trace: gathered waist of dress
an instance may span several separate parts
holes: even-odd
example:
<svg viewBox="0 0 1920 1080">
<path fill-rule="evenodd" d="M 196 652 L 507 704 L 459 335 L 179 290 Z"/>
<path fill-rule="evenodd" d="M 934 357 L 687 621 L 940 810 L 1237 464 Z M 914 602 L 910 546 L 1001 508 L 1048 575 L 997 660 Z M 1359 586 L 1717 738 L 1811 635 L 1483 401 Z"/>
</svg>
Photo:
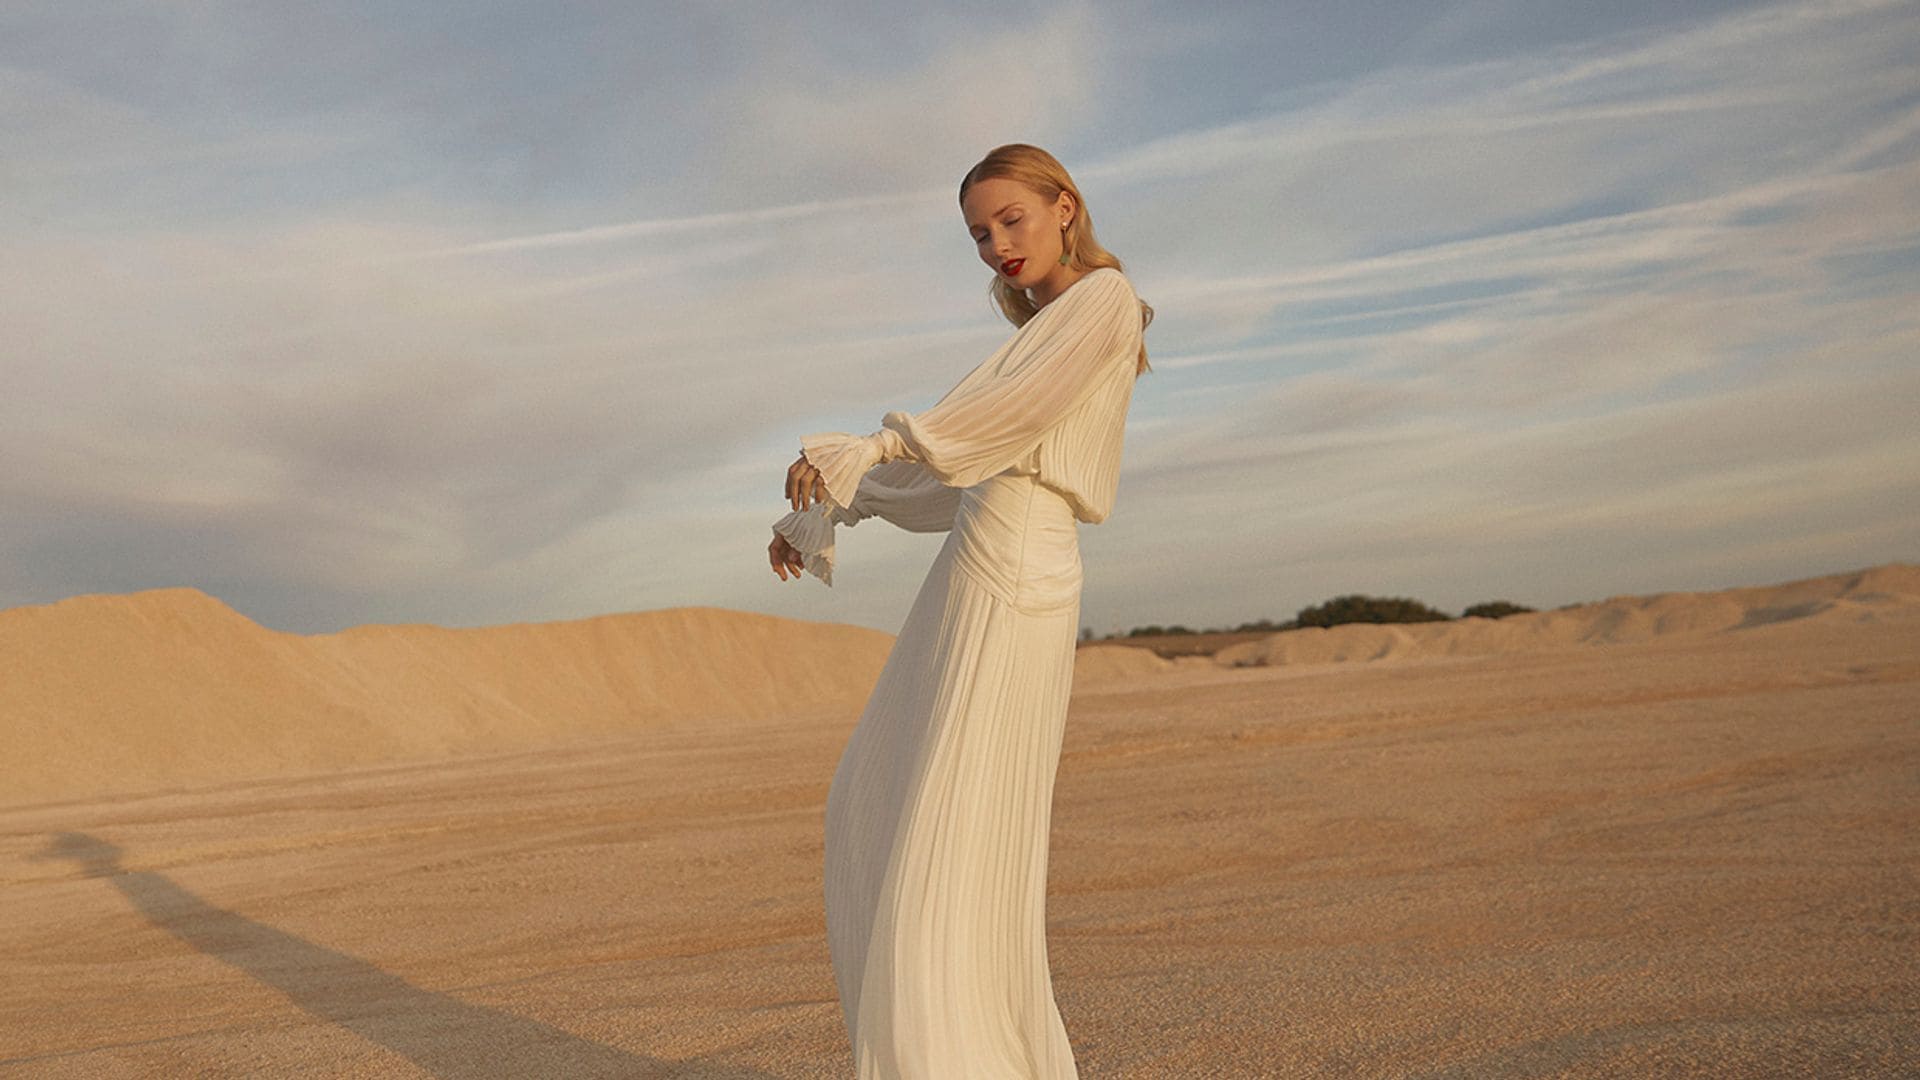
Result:
<svg viewBox="0 0 1920 1080">
<path fill-rule="evenodd" d="M 1077 520 L 1065 496 L 1033 477 L 1007 471 L 963 490 L 949 543 L 957 545 L 956 558 L 963 570 L 1016 609 L 1033 614 L 1047 614 L 1068 610 L 1078 603 L 1082 579 Z"/>
</svg>

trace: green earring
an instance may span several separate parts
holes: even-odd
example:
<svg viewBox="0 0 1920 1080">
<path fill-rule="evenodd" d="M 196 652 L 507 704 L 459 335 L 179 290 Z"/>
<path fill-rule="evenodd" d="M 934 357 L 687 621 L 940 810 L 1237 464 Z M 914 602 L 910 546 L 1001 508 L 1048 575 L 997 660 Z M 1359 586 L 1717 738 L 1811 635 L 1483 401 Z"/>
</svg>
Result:
<svg viewBox="0 0 1920 1080">
<path fill-rule="evenodd" d="M 1063 241 L 1063 251 L 1058 261 L 1060 265 L 1068 265 L 1069 261 L 1069 254 L 1065 246 L 1067 223 L 1062 223 Z"/>
</svg>

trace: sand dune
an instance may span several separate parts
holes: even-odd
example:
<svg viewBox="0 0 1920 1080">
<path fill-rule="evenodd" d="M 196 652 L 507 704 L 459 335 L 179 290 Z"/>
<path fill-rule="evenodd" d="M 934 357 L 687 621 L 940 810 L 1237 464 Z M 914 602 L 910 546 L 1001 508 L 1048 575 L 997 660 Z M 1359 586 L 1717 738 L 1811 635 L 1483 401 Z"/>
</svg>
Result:
<svg viewBox="0 0 1920 1080">
<path fill-rule="evenodd" d="M 198 589 L 174 588 L 119 595 L 94 595 L 0 612 L 0 649 L 6 680 L 0 687 L 0 734 L 10 751 L 0 765 L 0 804 L 17 804 L 527 749 L 681 722 L 727 723 L 828 711 L 858 711 L 893 641 L 883 631 L 698 607 L 460 630 L 421 625 L 372 625 L 311 637 L 268 630 Z M 1794 620 L 1868 621 L 1894 617 L 1920 606 L 1920 565 L 1899 563 L 1764 587 L 1632 597 L 1502 619 L 1285 631 L 1208 656 L 1166 660 L 1135 646 L 1083 647 L 1076 662 L 1075 692 L 1101 692 L 1183 670 L 1510 653 L 1738 631 Z"/>
<path fill-rule="evenodd" d="M 0 763 L 0 803 L 18 803 L 519 749 L 677 722 L 764 719 L 777 714 L 857 707 L 877 676 L 892 639 L 887 633 L 846 625 L 805 622 L 714 608 L 689 607 L 549 623 L 454 629 L 423 625 L 371 625 L 313 637 L 268 630 L 198 589 L 175 588 L 120 595 L 92 595 L 0 612 L 0 650 L 6 673 L 0 688 L 0 734 L 10 751 Z"/>
<path fill-rule="evenodd" d="M 1357 624 L 1276 632 L 1267 638 L 1224 648 L 1213 659 L 1227 666 L 1300 664 L 1424 657 L 1504 654 L 1577 645 L 1618 644 L 1741 630 L 1798 619 L 1869 622 L 1903 615 L 1920 603 L 1920 564 L 1894 563 L 1868 569 L 1798 580 L 1771 586 L 1613 597 L 1597 603 L 1491 619 L 1475 617 L 1441 622 L 1387 625 Z"/>
<path fill-rule="evenodd" d="M 1164 674 L 1175 667 L 1174 661 L 1163 658 L 1144 648 L 1111 644 L 1083 645 L 1076 653 L 1073 685 L 1076 691 L 1114 680 Z M 1202 658 L 1211 666 L 1211 658 Z"/>
</svg>

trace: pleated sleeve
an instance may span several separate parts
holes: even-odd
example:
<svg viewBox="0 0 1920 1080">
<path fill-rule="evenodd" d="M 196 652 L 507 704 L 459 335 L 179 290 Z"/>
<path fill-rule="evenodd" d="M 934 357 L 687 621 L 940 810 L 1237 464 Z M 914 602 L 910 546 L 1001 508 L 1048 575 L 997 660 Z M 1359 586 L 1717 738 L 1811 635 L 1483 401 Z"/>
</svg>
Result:
<svg viewBox="0 0 1920 1080">
<path fill-rule="evenodd" d="M 831 587 L 836 525 L 853 526 L 870 517 L 878 517 L 908 531 L 928 533 L 951 530 L 958 510 L 962 490 L 942 484 L 918 463 L 898 460 L 876 466 L 863 475 L 849 507 L 839 507 L 825 501 L 781 517 L 772 527 L 803 555 L 803 568 Z"/>
<path fill-rule="evenodd" d="M 938 482 L 956 488 L 967 488 L 1016 464 L 1101 387 L 1121 364 L 1131 371 L 1138 350 L 1141 321 L 1139 303 L 1125 275 L 1110 267 L 1090 271 L 1035 315 L 997 352 L 924 413 L 893 411 L 882 416 L 882 430 L 866 436 L 833 431 L 802 437 L 802 451 L 820 473 L 832 504 L 848 506 L 865 471 L 880 463 L 905 460 L 921 464 Z"/>
<path fill-rule="evenodd" d="M 850 508 L 834 508 L 834 514 L 849 525 L 869 517 L 878 517 L 906 531 L 925 533 L 948 531 L 953 527 L 962 494 L 962 489 L 945 485 L 920 463 L 895 459 L 875 467 L 863 476 Z"/>
</svg>

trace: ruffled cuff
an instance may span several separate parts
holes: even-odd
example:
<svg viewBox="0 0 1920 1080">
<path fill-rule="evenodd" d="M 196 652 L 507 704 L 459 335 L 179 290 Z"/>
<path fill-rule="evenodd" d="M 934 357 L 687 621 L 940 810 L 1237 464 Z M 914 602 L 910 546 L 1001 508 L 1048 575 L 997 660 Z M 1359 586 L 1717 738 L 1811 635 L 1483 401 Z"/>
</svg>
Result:
<svg viewBox="0 0 1920 1080">
<path fill-rule="evenodd" d="M 803 569 L 831 586 L 834 561 L 834 524 L 840 512 L 829 504 L 820 503 L 806 509 L 793 511 L 773 523 L 773 529 L 803 556 Z"/>
<path fill-rule="evenodd" d="M 892 444 L 880 435 L 857 435 L 841 432 L 809 434 L 801 438 L 802 452 L 810 464 L 819 472 L 827 490 L 827 498 L 836 506 L 850 509 L 862 477 L 869 469 L 887 459 L 887 451 Z"/>
</svg>

